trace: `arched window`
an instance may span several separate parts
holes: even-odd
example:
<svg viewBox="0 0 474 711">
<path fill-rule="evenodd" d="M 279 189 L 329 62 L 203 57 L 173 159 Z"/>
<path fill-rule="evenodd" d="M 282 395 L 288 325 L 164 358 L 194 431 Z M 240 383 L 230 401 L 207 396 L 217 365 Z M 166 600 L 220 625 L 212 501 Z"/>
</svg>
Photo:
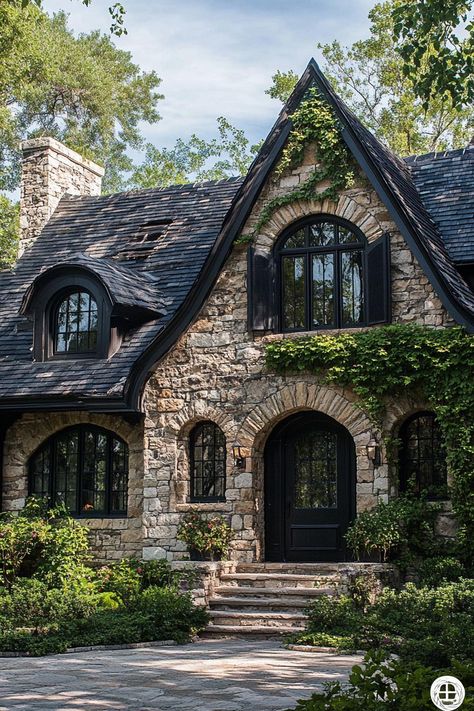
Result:
<svg viewBox="0 0 474 711">
<path fill-rule="evenodd" d="M 63 356 L 67 354 L 91 355 L 96 353 L 98 342 L 98 310 L 97 303 L 88 290 L 80 289 L 62 295 L 52 312 L 53 318 L 53 354 Z"/>
<path fill-rule="evenodd" d="M 191 470 L 191 501 L 225 501 L 226 457 L 226 440 L 222 431 L 215 423 L 208 421 L 200 423 L 192 430 L 190 438 Z"/>
<path fill-rule="evenodd" d="M 417 492 L 426 491 L 431 498 L 445 497 L 447 484 L 447 477 L 446 456 L 442 441 L 440 429 L 433 412 L 419 412 L 405 421 L 400 430 L 400 439 L 401 445 L 399 461 L 400 469 L 400 490 L 405 491 L 412 482 Z"/>
<path fill-rule="evenodd" d="M 360 326 L 366 323 L 364 267 L 365 238 L 359 230 L 344 221 L 328 218 L 313 218 L 285 233 L 278 247 L 280 266 L 280 316 L 282 331 L 299 331 Z"/>
<path fill-rule="evenodd" d="M 31 458 L 29 472 L 29 494 L 43 497 L 48 497 L 52 504 L 65 503 L 73 514 L 94 516 L 125 515 L 127 507 L 128 448 L 125 442 L 109 431 L 91 425 L 80 425 L 63 430 L 49 438 Z"/>
</svg>

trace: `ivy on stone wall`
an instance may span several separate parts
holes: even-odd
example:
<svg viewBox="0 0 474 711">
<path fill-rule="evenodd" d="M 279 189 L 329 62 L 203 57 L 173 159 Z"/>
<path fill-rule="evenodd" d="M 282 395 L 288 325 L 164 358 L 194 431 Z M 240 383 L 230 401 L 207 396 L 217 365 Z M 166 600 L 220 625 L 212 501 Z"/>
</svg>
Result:
<svg viewBox="0 0 474 711">
<path fill-rule="evenodd" d="M 253 233 L 254 236 L 266 225 L 276 210 L 297 200 L 316 200 L 321 202 L 327 199 L 337 201 L 340 191 L 347 189 L 353 184 L 355 175 L 355 162 L 341 135 L 341 127 L 330 106 L 321 98 L 317 89 L 313 87 L 291 116 L 292 128 L 287 142 L 275 170 L 275 176 L 279 177 L 291 169 L 301 165 L 306 147 L 313 143 L 315 147 L 314 157 L 315 167 L 305 181 L 289 193 L 275 198 L 266 205 L 261 212 Z M 316 187 L 323 182 L 330 183 L 322 190 L 317 191 Z"/>
<path fill-rule="evenodd" d="M 265 346 L 267 367 L 280 373 L 296 373 L 304 371 L 315 374 L 325 383 L 352 388 L 359 398 L 359 405 L 382 431 L 384 416 L 388 405 L 396 398 L 405 396 L 429 402 L 436 413 L 447 449 L 448 466 L 452 477 L 451 497 L 460 527 L 459 538 L 466 552 L 471 551 L 474 532 L 474 338 L 461 328 L 435 329 L 424 326 L 399 324 L 381 327 L 359 332 L 346 332 L 335 335 L 323 334 L 309 337 L 280 339 Z"/>
</svg>

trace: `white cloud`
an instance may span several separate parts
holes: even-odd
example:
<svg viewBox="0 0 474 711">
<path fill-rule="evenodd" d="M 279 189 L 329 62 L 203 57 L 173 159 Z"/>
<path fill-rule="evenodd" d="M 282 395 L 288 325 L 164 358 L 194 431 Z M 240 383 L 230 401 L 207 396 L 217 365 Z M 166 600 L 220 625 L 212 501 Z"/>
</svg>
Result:
<svg viewBox="0 0 474 711">
<path fill-rule="evenodd" d="M 287 0 L 169 0 L 125 0 L 128 35 L 115 40 L 118 46 L 131 52 L 135 61 L 145 70 L 154 69 L 163 80 L 161 87 L 166 99 L 159 105 L 163 120 L 152 126 L 143 127 L 147 139 L 159 145 L 171 145 L 178 136 L 186 137 L 195 132 L 206 137 L 214 133 L 216 116 L 223 115 L 245 130 L 252 140 L 258 140 L 269 130 L 279 110 L 279 105 L 264 94 L 276 69 L 302 71 L 310 57 L 317 54 L 316 43 L 337 39 L 346 44 L 367 34 L 367 12 L 373 4 L 372 0 L 296 0 L 288 4 Z M 44 6 L 49 12 L 65 8 L 70 14 L 70 24 L 75 31 L 88 31 L 99 27 L 105 31 L 109 25 L 108 0 L 94 0 L 89 8 L 83 7 L 79 0 L 72 0 L 66 8 L 63 0 L 44 0 Z"/>
</svg>

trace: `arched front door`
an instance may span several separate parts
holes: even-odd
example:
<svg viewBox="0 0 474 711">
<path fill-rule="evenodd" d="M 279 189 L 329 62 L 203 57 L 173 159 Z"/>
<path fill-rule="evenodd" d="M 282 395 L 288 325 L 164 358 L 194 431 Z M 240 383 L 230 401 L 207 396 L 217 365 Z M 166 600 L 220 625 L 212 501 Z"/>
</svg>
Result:
<svg viewBox="0 0 474 711">
<path fill-rule="evenodd" d="M 269 437 L 265 450 L 265 556 L 267 561 L 291 561 L 308 562 L 345 560 L 347 556 L 343 535 L 355 514 L 355 450 L 352 438 L 348 431 L 331 418 L 320 413 L 303 412 L 290 417 L 276 427 Z"/>
</svg>

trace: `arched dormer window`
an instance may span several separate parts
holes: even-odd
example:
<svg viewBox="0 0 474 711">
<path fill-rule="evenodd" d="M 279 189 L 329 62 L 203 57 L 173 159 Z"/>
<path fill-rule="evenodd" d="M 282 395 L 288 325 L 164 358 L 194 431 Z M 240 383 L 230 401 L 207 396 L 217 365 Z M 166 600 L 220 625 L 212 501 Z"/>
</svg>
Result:
<svg viewBox="0 0 474 711">
<path fill-rule="evenodd" d="M 405 491 L 412 485 L 417 493 L 425 491 L 430 498 L 442 498 L 446 495 L 447 479 L 446 453 L 443 444 L 440 429 L 434 413 L 430 412 L 418 412 L 406 420 L 400 429 L 399 476 L 399 486 L 401 491 Z"/>
<path fill-rule="evenodd" d="M 97 302 L 90 292 L 84 289 L 75 289 L 67 293 L 61 295 L 52 311 L 52 322 L 51 327 L 52 331 L 53 351 L 54 355 L 64 355 L 68 354 L 81 355 L 95 355 L 98 347 L 98 307 Z"/>
<path fill-rule="evenodd" d="M 214 422 L 206 421 L 196 425 L 190 434 L 191 502 L 212 502 L 225 500 L 226 476 L 226 438 L 221 429 Z"/>
<path fill-rule="evenodd" d="M 65 503 L 73 514 L 96 517 L 125 515 L 127 507 L 128 471 L 128 448 L 126 443 L 111 431 L 89 425 L 78 425 L 63 430 L 50 437 L 29 460 L 29 494 L 41 497 L 47 497 L 52 504 Z"/>
<path fill-rule="evenodd" d="M 330 215 L 315 215 L 294 223 L 281 234 L 272 252 L 258 246 L 249 248 L 248 270 L 249 329 L 255 331 L 301 332 L 328 329 L 350 328 L 389 322 L 391 317 L 390 298 L 390 253 L 389 234 L 384 234 L 370 244 L 359 228 L 346 220 Z"/>
</svg>

